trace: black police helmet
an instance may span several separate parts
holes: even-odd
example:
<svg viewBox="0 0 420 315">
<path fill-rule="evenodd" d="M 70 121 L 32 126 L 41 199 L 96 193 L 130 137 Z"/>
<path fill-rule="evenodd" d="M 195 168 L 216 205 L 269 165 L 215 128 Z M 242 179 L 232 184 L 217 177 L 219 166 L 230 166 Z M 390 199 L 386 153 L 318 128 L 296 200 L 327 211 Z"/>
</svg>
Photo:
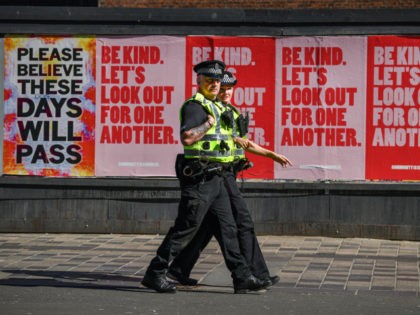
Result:
<svg viewBox="0 0 420 315">
<path fill-rule="evenodd" d="M 203 62 L 202 62 L 194 66 L 194 70 L 197 74 L 201 74 L 210 77 L 218 79 L 221 79 L 223 75 L 223 71 L 226 67 L 226 66 L 222 61 L 216 60 L 208 60 Z"/>
<path fill-rule="evenodd" d="M 221 79 L 221 85 L 233 86 L 236 85 L 237 81 L 236 79 L 230 71 L 226 71 L 226 69 L 223 73 L 223 77 Z"/>
</svg>

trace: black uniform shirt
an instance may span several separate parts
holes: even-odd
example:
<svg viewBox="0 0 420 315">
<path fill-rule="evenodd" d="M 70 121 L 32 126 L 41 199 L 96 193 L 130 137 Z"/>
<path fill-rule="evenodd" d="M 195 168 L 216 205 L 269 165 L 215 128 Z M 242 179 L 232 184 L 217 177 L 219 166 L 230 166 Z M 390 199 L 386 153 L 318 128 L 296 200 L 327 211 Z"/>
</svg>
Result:
<svg viewBox="0 0 420 315">
<path fill-rule="evenodd" d="M 186 131 L 203 124 L 208 120 L 208 113 L 201 104 L 194 101 L 189 101 L 182 107 L 181 112 L 181 123 L 180 130 L 181 134 Z"/>
</svg>

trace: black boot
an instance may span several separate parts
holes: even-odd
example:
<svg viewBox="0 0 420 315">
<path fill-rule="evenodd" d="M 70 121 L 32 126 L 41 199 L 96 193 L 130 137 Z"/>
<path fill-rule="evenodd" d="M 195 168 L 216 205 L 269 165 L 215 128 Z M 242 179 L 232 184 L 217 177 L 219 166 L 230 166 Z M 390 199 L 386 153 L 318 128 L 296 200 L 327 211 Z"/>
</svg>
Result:
<svg viewBox="0 0 420 315">
<path fill-rule="evenodd" d="M 196 279 L 190 278 L 174 270 L 168 270 L 167 274 L 167 277 L 178 282 L 183 285 L 190 286 L 194 286 L 198 284 L 198 282 Z"/>
<path fill-rule="evenodd" d="M 161 293 L 175 293 L 176 291 L 176 286 L 168 281 L 167 281 L 165 277 L 159 276 L 153 276 L 155 277 L 146 274 L 143 279 L 141 283 L 146 287 L 154 290 Z"/>
<path fill-rule="evenodd" d="M 248 292 L 249 291 L 257 291 L 264 288 L 264 283 L 259 279 L 252 275 L 242 280 L 235 280 L 234 283 L 234 293 L 237 294 L 243 294 Z"/>
<path fill-rule="evenodd" d="M 278 282 L 279 282 L 280 279 L 279 276 L 275 275 L 276 276 L 268 276 L 265 278 L 263 278 L 259 279 L 263 282 L 264 288 L 268 288 L 272 286 Z"/>
</svg>

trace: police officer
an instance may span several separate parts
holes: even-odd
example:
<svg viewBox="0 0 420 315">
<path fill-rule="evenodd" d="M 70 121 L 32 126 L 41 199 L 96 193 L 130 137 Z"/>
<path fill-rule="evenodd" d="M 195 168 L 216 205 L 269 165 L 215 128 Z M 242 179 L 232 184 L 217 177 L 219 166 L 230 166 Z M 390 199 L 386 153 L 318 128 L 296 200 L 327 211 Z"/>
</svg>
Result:
<svg viewBox="0 0 420 315">
<path fill-rule="evenodd" d="M 193 238 L 201 224 L 205 215 L 209 211 L 214 214 L 215 221 L 218 225 L 220 234 L 219 243 L 227 266 L 231 272 L 235 293 L 245 293 L 249 290 L 258 290 L 264 287 L 262 281 L 253 276 L 240 252 L 237 236 L 237 230 L 223 178 L 226 166 L 232 161 L 231 150 L 234 146 L 232 139 L 229 135 L 229 131 L 221 122 L 222 104 L 216 100 L 225 64 L 221 61 L 211 60 L 195 65 L 194 70 L 197 74 L 198 92 L 183 104 L 180 111 L 181 125 L 181 138 L 184 148 L 184 155 L 177 158 L 176 169 L 180 181 L 181 195 L 177 217 L 157 251 L 157 255 L 152 259 L 142 281 L 142 285 L 160 292 L 176 292 L 176 286 L 167 280 L 165 275 L 169 264 L 189 242 Z"/>
<path fill-rule="evenodd" d="M 232 136 L 236 145 L 233 151 L 234 157 L 233 168 L 231 172 L 227 172 L 224 177 L 224 182 L 227 189 L 238 230 L 238 237 L 241 251 L 250 267 L 253 274 L 263 281 L 265 287 L 269 287 L 279 281 L 279 276 L 270 276 L 269 272 L 255 234 L 253 221 L 245 201 L 242 196 L 236 181 L 237 172 L 241 170 L 248 165 L 248 161 L 245 157 L 243 149 L 255 154 L 268 157 L 279 163 L 284 167 L 292 163 L 284 156 L 263 148 L 246 138 L 248 121 L 230 102 L 233 95 L 233 88 L 237 82 L 236 78 L 228 71 L 224 71 L 224 75 L 221 81 L 221 86 L 218 98 L 225 105 L 225 110 L 222 115 L 224 122 L 231 127 Z M 197 281 L 188 277 L 201 252 L 215 234 L 216 239 L 220 238 L 220 234 L 212 214 L 208 212 L 196 236 L 180 254 L 176 258 L 170 267 L 168 274 L 169 277 L 185 285 L 195 285 Z"/>
</svg>

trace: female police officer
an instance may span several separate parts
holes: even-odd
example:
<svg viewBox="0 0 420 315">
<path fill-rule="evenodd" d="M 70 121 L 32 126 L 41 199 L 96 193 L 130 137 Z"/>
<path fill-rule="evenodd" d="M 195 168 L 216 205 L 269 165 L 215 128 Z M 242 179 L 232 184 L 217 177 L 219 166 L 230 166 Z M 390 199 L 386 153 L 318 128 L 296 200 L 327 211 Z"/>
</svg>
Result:
<svg viewBox="0 0 420 315">
<path fill-rule="evenodd" d="M 224 75 L 221 81 L 221 87 L 217 98 L 225 105 L 225 110 L 223 115 L 225 124 L 231 126 L 231 134 L 236 145 L 232 153 L 234 156 L 233 168 L 230 172 L 226 172 L 224 178 L 224 183 L 228 192 L 234 216 L 238 230 L 238 238 L 241 251 L 245 258 L 253 274 L 263 281 L 265 287 L 268 287 L 279 281 L 278 276 L 270 276 L 269 272 L 255 234 L 253 221 L 245 201 L 240 192 L 236 180 L 236 173 L 248 164 L 242 149 L 255 154 L 271 158 L 285 167 L 292 164 L 285 156 L 266 149 L 249 140 L 246 138 L 247 128 L 247 121 L 230 102 L 233 95 L 233 88 L 237 82 L 236 78 L 228 71 L 224 71 Z M 218 226 L 214 223 L 215 219 L 212 213 L 208 213 L 205 218 L 201 227 L 194 239 L 188 245 L 176 258 L 170 267 L 168 274 L 169 277 L 185 285 L 193 285 L 198 282 L 194 279 L 189 278 L 190 273 L 200 254 L 214 234 L 218 240 L 220 237 Z"/>
</svg>

